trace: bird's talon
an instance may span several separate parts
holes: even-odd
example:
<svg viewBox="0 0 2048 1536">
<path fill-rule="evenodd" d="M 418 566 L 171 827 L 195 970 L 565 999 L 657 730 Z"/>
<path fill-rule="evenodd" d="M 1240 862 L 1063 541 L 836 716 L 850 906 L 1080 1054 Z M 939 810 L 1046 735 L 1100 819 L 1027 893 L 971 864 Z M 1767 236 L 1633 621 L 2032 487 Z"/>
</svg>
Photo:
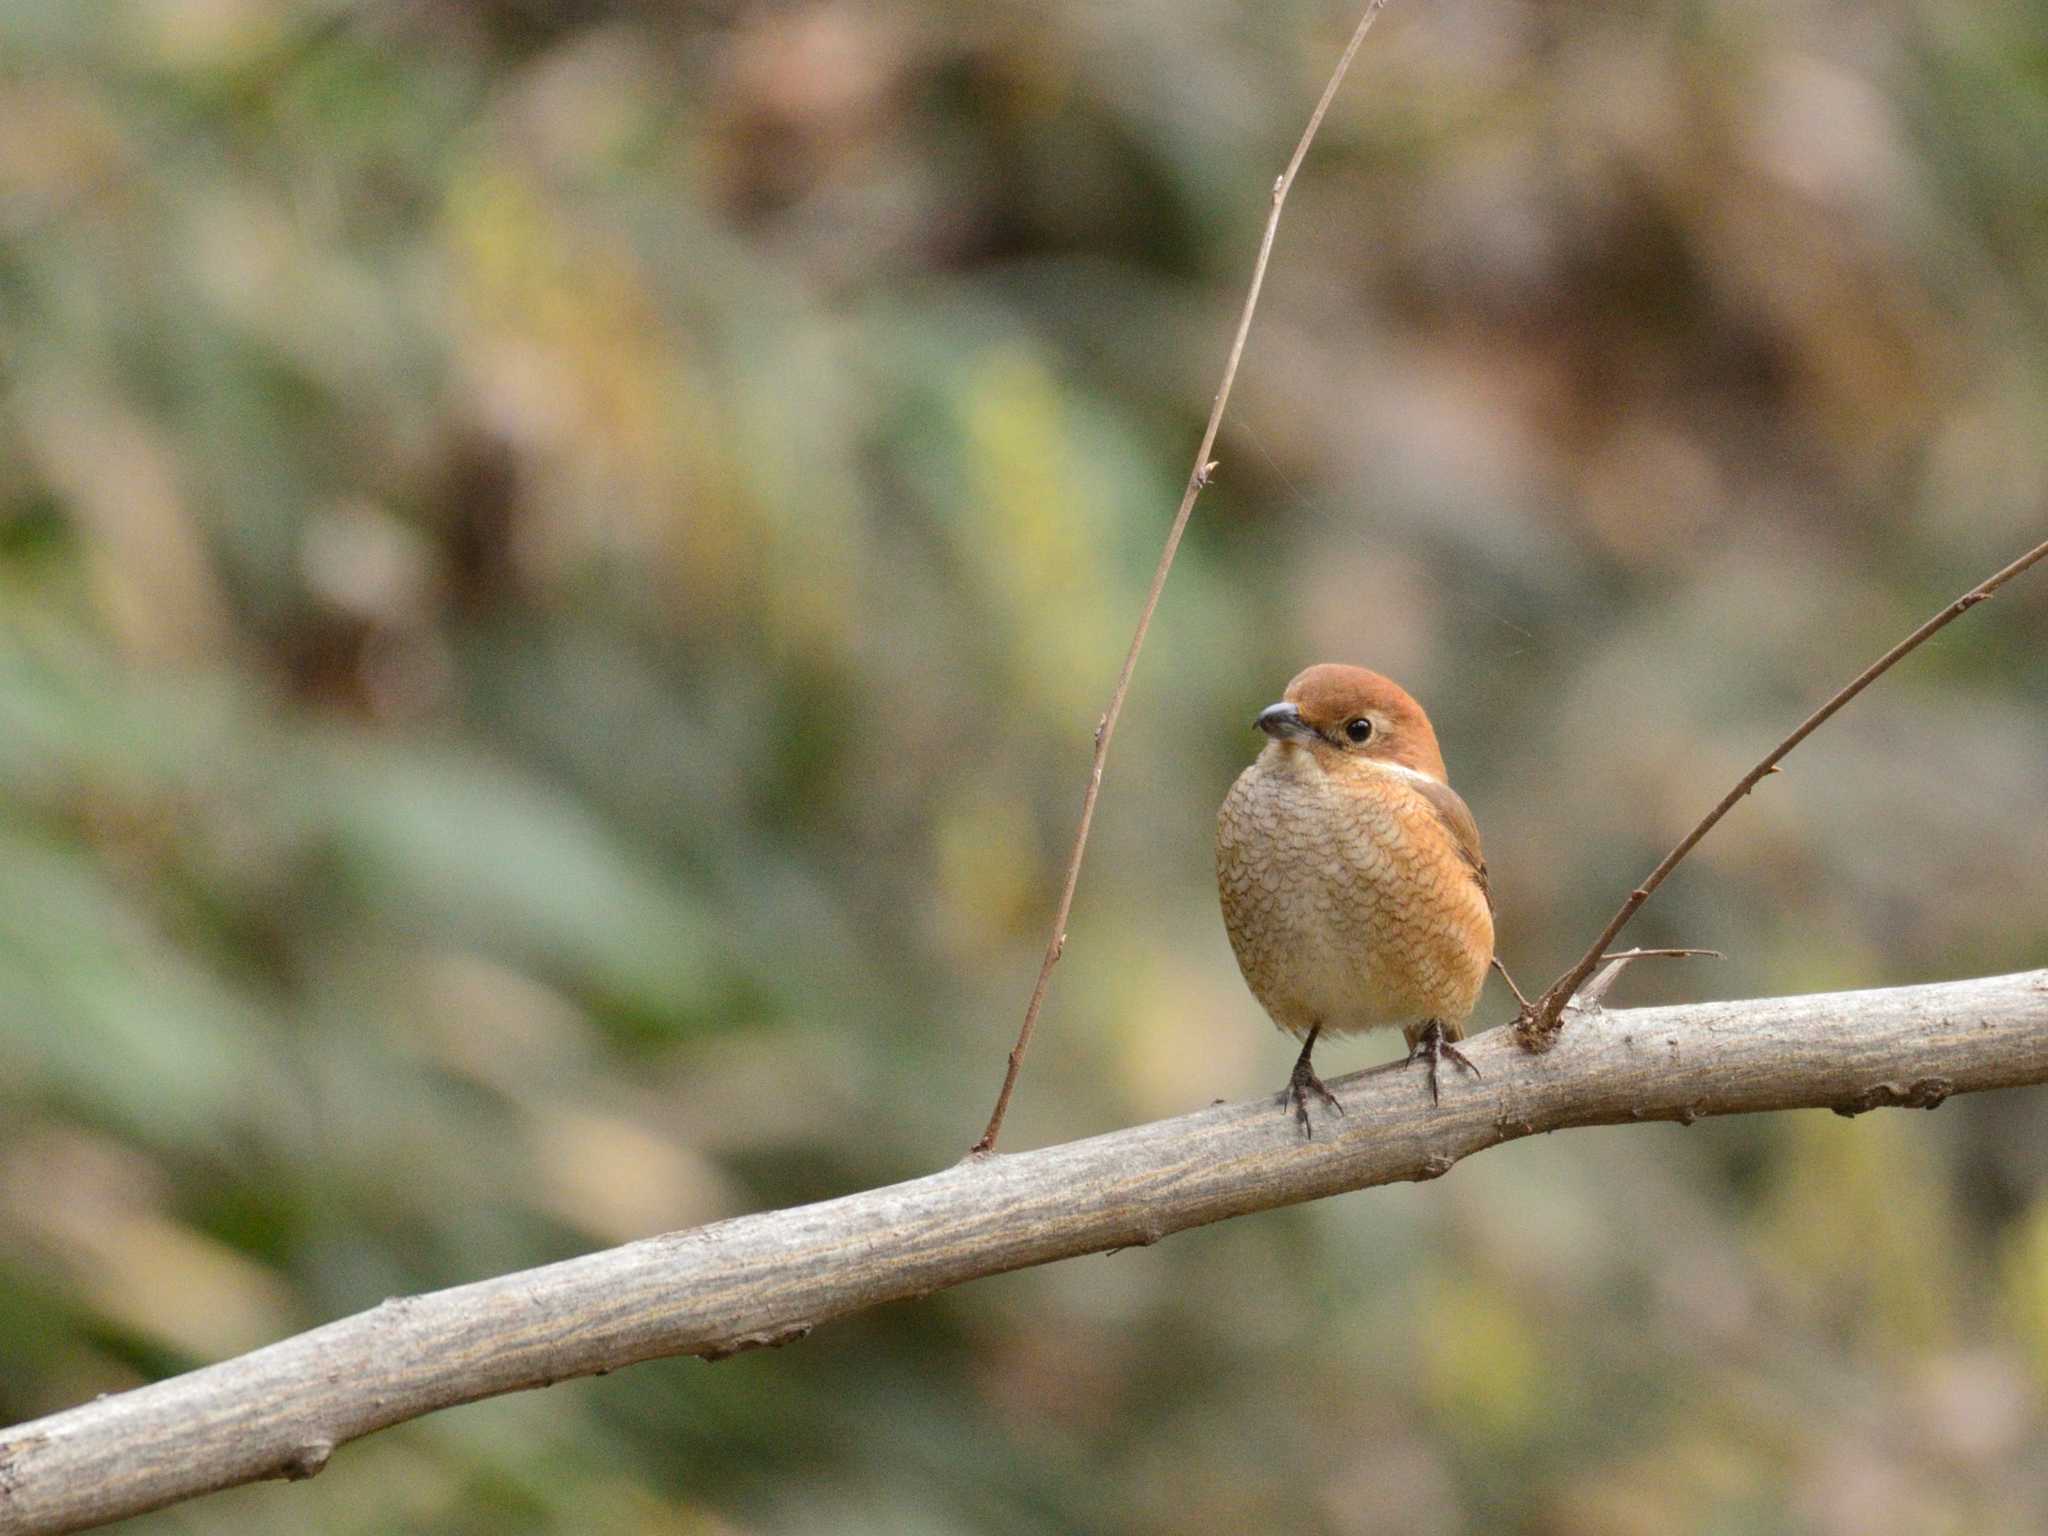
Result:
<svg viewBox="0 0 2048 1536">
<path fill-rule="evenodd" d="M 1308 1106 L 1309 1099 L 1312 1095 L 1340 1116 L 1346 1114 L 1343 1105 L 1314 1072 L 1308 1068 L 1305 1061 L 1297 1064 L 1282 1102 L 1292 1102 L 1294 1116 L 1305 1139 L 1313 1139 L 1312 1123 Z"/>
<path fill-rule="evenodd" d="M 1308 1099 L 1311 1093 L 1341 1116 L 1345 1113 L 1343 1107 L 1313 1070 L 1312 1063 L 1313 1048 L 1321 1032 L 1321 1025 L 1310 1027 L 1291 1074 L 1289 1084 L 1281 1096 L 1283 1107 L 1290 1102 L 1304 1139 L 1312 1139 L 1313 1133 L 1308 1107 Z"/>
<path fill-rule="evenodd" d="M 1476 1077 L 1484 1077 L 1479 1069 L 1448 1038 L 1439 1020 L 1430 1020 L 1412 1044 L 1404 1065 L 1412 1064 L 1419 1058 L 1426 1062 L 1427 1079 L 1433 1105 L 1440 1103 L 1438 1076 L 1440 1062 L 1447 1058 Z"/>
</svg>

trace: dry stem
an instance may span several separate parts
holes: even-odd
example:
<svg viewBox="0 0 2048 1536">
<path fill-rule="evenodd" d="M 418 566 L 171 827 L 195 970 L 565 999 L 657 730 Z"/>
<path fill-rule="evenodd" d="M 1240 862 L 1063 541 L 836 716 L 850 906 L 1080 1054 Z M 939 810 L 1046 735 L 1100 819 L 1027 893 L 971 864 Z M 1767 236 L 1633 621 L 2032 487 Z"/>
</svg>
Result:
<svg viewBox="0 0 2048 1536">
<path fill-rule="evenodd" d="M 1235 379 L 1262 288 L 1285 200 L 1311 144 L 1365 36 L 1387 0 L 1369 0 L 1282 174 L 1276 180 L 1255 266 L 1220 383 L 1175 517 L 1172 523 L 1111 699 L 1096 728 L 1093 755 L 1078 825 L 1048 943 L 990 1120 L 970 1155 L 993 1152 L 1054 970 L 1065 947 L 1066 931 L 1110 745 L 1144 641 L 1195 502 L 1217 468 L 1210 456 Z"/>
</svg>

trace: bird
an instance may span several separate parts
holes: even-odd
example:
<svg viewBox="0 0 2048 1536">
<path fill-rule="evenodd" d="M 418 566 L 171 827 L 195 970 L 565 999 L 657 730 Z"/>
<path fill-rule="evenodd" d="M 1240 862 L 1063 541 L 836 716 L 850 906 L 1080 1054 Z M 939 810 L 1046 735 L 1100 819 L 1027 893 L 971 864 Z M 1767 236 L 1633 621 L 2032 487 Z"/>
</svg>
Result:
<svg viewBox="0 0 2048 1536">
<path fill-rule="evenodd" d="M 1494 955 L 1493 905 L 1479 831 L 1470 809 L 1450 786 L 1434 729 L 1423 707 L 1393 680 L 1363 667 L 1325 662 L 1302 670 L 1252 724 L 1269 739 L 1231 787 L 1219 810 L 1216 845 L 1218 892 L 1231 946 L 1250 990 L 1277 1027 L 1304 1042 L 1281 1101 L 1311 1137 L 1310 1097 L 1341 1114 L 1342 1106 L 1314 1072 L 1311 1055 L 1320 1036 L 1402 1025 L 1410 1063 L 1425 1060 L 1432 1103 L 1439 1102 L 1437 1067 L 1445 1057 L 1476 1077 L 1479 1071 L 1458 1048 Z"/>
</svg>

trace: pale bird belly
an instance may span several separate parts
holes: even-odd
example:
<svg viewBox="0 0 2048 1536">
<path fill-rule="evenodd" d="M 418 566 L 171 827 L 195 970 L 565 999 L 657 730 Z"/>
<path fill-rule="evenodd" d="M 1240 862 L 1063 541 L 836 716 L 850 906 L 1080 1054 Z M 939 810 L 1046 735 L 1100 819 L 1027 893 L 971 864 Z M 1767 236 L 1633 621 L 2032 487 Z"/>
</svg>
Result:
<svg viewBox="0 0 2048 1536">
<path fill-rule="evenodd" d="M 1300 1035 L 1319 1023 L 1326 1032 L 1355 1032 L 1434 1016 L 1454 1028 L 1472 1012 L 1490 960 L 1493 932 L 1483 893 L 1437 835 L 1433 811 L 1398 799 L 1335 817 L 1312 786 L 1241 782 L 1226 801 L 1219 823 L 1218 869 L 1226 926 L 1249 986 L 1279 1027 Z"/>
<path fill-rule="evenodd" d="M 1356 1032 L 1434 1016 L 1453 1026 L 1469 1016 L 1484 978 L 1487 956 L 1466 936 L 1471 914 L 1455 910 L 1463 904 L 1418 896 L 1390 876 L 1384 883 L 1361 880 L 1348 883 L 1306 878 L 1274 893 L 1248 924 L 1267 932 L 1276 963 L 1265 967 L 1252 989 L 1278 1025 L 1299 1034 L 1316 1024 L 1333 1033 Z"/>
</svg>

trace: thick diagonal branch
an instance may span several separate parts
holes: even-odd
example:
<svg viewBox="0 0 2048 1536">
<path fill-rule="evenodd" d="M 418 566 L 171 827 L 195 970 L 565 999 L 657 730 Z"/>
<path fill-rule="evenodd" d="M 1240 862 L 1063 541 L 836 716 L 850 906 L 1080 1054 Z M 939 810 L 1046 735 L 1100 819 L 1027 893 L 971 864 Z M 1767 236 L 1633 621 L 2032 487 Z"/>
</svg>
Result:
<svg viewBox="0 0 2048 1536">
<path fill-rule="evenodd" d="M 1381 1068 L 1332 1082 L 1349 1112 L 1306 1143 L 1270 1096 L 1024 1154 L 977 1158 L 909 1183 L 656 1238 L 542 1268 L 386 1304 L 242 1357 L 0 1432 L 0 1536 L 76 1530 L 246 1481 L 311 1475 L 344 1442 L 440 1408 L 675 1354 L 716 1357 L 797 1338 L 821 1322 L 995 1273 L 1153 1241 L 1189 1227 L 1379 1184 L 1440 1176 L 1469 1154 L 1543 1130 L 1805 1107 L 1933 1107 L 1952 1094 L 2048 1081 L 2048 970 L 2012 976 L 1883 990 L 1575 1015 L 1554 1051 L 1530 1055 L 1499 1029 L 1466 1044 L 1486 1075 L 1460 1084 L 1433 1108 L 1417 1076 Z"/>
</svg>

